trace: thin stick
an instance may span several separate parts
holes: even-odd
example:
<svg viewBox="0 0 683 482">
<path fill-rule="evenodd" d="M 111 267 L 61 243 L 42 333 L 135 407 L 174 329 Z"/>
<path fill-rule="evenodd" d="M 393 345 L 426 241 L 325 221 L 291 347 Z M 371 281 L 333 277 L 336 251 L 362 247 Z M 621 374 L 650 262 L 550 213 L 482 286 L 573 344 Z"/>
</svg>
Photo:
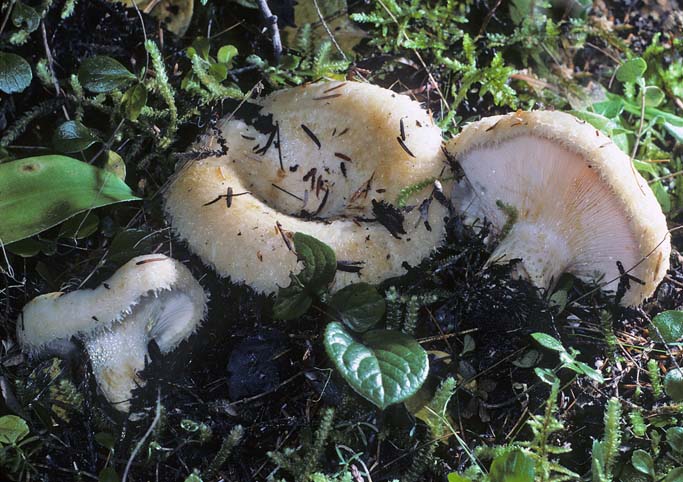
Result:
<svg viewBox="0 0 683 482">
<path fill-rule="evenodd" d="M 282 47 L 281 39 L 279 29 L 277 24 L 278 18 L 277 16 L 273 15 L 268 5 L 267 0 L 258 0 L 259 8 L 266 22 L 271 30 L 275 61 L 279 63 L 283 48 Z"/>
<path fill-rule="evenodd" d="M 157 401 L 155 417 L 152 422 L 150 426 L 146 432 L 140 440 L 139 440 L 128 461 L 125 468 L 122 479 L 121 478 L 122 482 L 126 482 L 132 463 L 137 454 L 140 450 L 149 436 L 150 436 L 155 427 L 159 421 L 161 413 L 160 392 L 159 390 L 157 396 Z"/>
<path fill-rule="evenodd" d="M 344 52 L 341 48 L 336 39 L 330 30 L 319 7 L 317 0 L 313 0 L 314 5 L 318 16 L 321 22 L 323 27 L 330 38 L 334 45 L 345 61 L 348 61 L 348 59 Z"/>
</svg>

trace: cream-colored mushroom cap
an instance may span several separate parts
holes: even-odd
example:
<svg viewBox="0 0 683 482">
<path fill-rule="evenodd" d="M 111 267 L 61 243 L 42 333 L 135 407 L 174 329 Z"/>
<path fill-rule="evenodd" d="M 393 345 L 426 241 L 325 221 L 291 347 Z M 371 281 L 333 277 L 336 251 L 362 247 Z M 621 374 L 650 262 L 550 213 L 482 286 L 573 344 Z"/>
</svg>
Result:
<svg viewBox="0 0 683 482">
<path fill-rule="evenodd" d="M 107 399 L 119 410 L 128 411 L 132 388 L 142 382 L 136 374 L 144 368 L 148 342 L 154 338 L 162 353 L 170 352 L 198 328 L 205 315 L 207 298 L 202 288 L 183 264 L 162 254 L 153 254 L 133 258 L 97 288 L 79 290 L 68 293 L 56 292 L 38 296 L 25 306 L 17 322 L 17 337 L 24 351 L 36 355 L 49 349 L 50 345 L 75 336 L 83 340 L 89 355 L 96 380 Z"/>
<path fill-rule="evenodd" d="M 620 267 L 644 283 L 632 281 L 620 303 L 627 305 L 637 305 L 653 293 L 669 267 L 670 242 L 665 217 L 647 182 L 632 167 L 630 159 L 607 137 L 589 124 L 567 113 L 538 111 L 490 117 L 466 126 L 460 134 L 446 144 L 447 152 L 465 172 L 461 181 L 454 186 L 452 200 L 454 205 L 471 219 L 488 220 L 498 232 L 507 231 L 490 257 L 492 261 L 503 262 L 521 259 L 520 271 L 539 287 L 551 288 L 563 272 L 568 272 L 583 280 L 604 283 L 603 289 L 616 292 L 619 284 Z"/>
<path fill-rule="evenodd" d="M 416 265 L 441 243 L 448 209 L 432 198 L 434 189 L 430 183 L 406 200 L 412 209 L 403 211 L 405 233 L 391 231 L 375 219 L 386 203 L 394 205 L 402 188 L 441 176 L 445 164 L 440 132 L 426 111 L 410 98 L 376 86 L 355 82 L 322 82 L 276 92 L 238 111 L 235 117 L 222 120 L 218 126 L 228 148 L 227 154 L 196 160 L 179 170 L 165 196 L 165 208 L 175 232 L 188 243 L 189 247 L 221 275 L 249 285 L 261 292 L 269 293 L 289 284 L 289 273 L 298 271 L 296 254 L 291 251 L 287 237 L 296 232 L 308 234 L 330 245 L 340 261 L 362 263 L 360 273 L 338 271 L 333 290 L 358 281 L 373 283 L 405 273 L 404 263 Z M 208 135 L 194 149 L 217 150 L 221 147 L 215 136 Z"/>
</svg>

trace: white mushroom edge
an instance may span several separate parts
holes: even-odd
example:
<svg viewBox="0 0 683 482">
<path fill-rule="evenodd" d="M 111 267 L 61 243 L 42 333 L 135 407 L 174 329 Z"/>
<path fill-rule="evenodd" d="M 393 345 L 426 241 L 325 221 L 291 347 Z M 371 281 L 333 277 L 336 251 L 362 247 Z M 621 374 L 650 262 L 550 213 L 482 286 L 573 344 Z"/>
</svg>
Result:
<svg viewBox="0 0 683 482">
<path fill-rule="evenodd" d="M 161 254 L 150 254 L 131 259 L 97 288 L 74 291 L 69 293 L 55 292 L 38 296 L 25 306 L 17 321 L 17 337 L 24 351 L 32 355 L 39 355 L 50 350 L 51 345 L 58 345 L 74 336 L 83 340 L 90 358 L 94 375 L 102 392 L 114 407 L 123 412 L 129 412 L 132 389 L 143 383 L 137 373 L 144 368 L 150 340 L 154 339 L 162 353 L 169 353 L 198 329 L 207 312 L 207 295 L 186 267 L 178 261 Z"/>
</svg>

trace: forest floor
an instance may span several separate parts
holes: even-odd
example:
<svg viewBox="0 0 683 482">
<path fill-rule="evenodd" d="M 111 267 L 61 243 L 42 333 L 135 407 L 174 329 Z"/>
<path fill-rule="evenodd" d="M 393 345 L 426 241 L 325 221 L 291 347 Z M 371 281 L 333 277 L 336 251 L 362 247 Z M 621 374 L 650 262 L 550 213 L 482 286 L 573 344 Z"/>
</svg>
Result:
<svg viewBox="0 0 683 482">
<path fill-rule="evenodd" d="M 142 201 L 112 204 L 93 211 L 87 235 L 72 236 L 63 224 L 2 248 L 0 267 L 0 415 L 20 416 L 29 432 L 15 419 L 0 418 L 0 473 L 11 480 L 190 481 L 418 481 L 683 480 L 683 381 L 673 376 L 679 369 L 683 326 L 683 275 L 681 221 L 683 206 L 683 17 L 675 1 L 498 1 L 414 0 L 326 1 L 269 1 L 285 44 L 280 64 L 276 63 L 271 34 L 252 0 L 195 2 L 191 24 L 179 37 L 144 12 L 100 0 L 11 1 L 0 9 L 0 51 L 21 55 L 35 72 L 30 85 L 20 93 L 0 96 L 0 162 L 61 152 L 104 169 L 114 158 L 126 164 L 121 178 Z M 448 225 L 446 243 L 430 259 L 378 287 L 395 311 L 430 357 L 429 377 L 415 399 L 380 410 L 353 391 L 335 369 L 324 348 L 323 335 L 328 320 L 318 309 L 292 320 L 273 320 L 273 299 L 220 278 L 172 234 L 162 211 L 164 184 L 200 133 L 237 107 L 243 92 L 268 92 L 320 79 L 365 80 L 413 97 L 429 109 L 448 139 L 482 116 L 532 109 L 569 110 L 619 141 L 653 189 L 672 229 L 671 269 L 653 297 L 636 309 L 620 307 L 611 296 L 567 276 L 552 293 L 544 293 L 522 280 L 511 280 L 509 266 L 486 265 L 493 246 L 456 216 Z M 155 351 L 141 376 L 147 383 L 135 391 L 131 419 L 112 408 L 99 391 L 83 349 L 66 358 L 26 357 L 16 341 L 16 321 L 25 303 L 41 293 L 97 286 L 131 257 L 149 253 L 168 253 L 188 266 L 210 294 L 209 317 L 199 331 L 168 356 Z M 145 95 L 125 95 L 128 84 L 100 94 L 83 89 L 82 60 L 98 55 L 112 57 L 134 74 Z M 635 77 L 616 79 L 615 71 L 627 62 L 642 62 L 647 68 Z M 564 346 L 561 358 L 551 350 L 532 333 L 547 333 Z M 648 89 L 659 101 L 640 112 L 639 94 Z M 82 128 L 68 135 L 55 134 L 56 127 L 75 119 Z M 653 334 L 653 327 L 672 331 L 665 344 Z M 182 15 L 188 2 L 178 1 L 172 15 Z M 444 409 L 437 414 L 425 412 L 424 405 Z M 539 378 L 550 371 L 557 379 Z"/>
</svg>

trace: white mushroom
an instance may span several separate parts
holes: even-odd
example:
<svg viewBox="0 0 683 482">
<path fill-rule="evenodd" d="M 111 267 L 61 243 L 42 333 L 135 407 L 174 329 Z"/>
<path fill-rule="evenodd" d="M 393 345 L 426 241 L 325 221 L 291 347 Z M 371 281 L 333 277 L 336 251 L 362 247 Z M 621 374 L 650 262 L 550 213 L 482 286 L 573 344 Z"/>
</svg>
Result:
<svg viewBox="0 0 683 482">
<path fill-rule="evenodd" d="M 104 395 L 118 410 L 128 412 L 130 405 L 131 391 L 142 382 L 137 373 L 144 368 L 148 344 L 153 338 L 163 354 L 172 351 L 198 328 L 206 313 L 206 294 L 187 268 L 179 262 L 161 254 L 153 254 L 134 258 L 124 265 L 110 278 L 95 289 L 84 289 L 68 293 L 56 292 L 38 296 L 25 306 L 17 322 L 17 335 L 22 348 L 30 354 L 38 355 L 74 336 L 82 339 L 90 358 L 94 375 Z"/>
<path fill-rule="evenodd" d="M 291 233 L 302 232 L 325 242 L 334 249 L 338 260 L 361 263 L 360 273 L 338 271 L 333 290 L 355 281 L 374 283 L 405 273 L 405 263 L 416 266 L 442 242 L 448 209 L 432 198 L 433 186 L 430 182 L 407 199 L 413 210 L 391 213 L 406 216 L 401 225 L 392 232 L 375 219 L 388 204 L 394 204 L 403 188 L 439 177 L 445 166 L 440 130 L 421 106 L 407 97 L 376 86 L 354 82 L 322 82 L 276 92 L 238 110 L 234 118 L 225 118 L 218 126 L 228 149 L 227 154 L 198 159 L 179 171 L 166 195 L 165 208 L 175 232 L 188 243 L 189 247 L 222 276 L 230 276 L 233 282 L 245 282 L 258 291 L 270 293 L 289 283 L 289 273 L 298 271 L 296 257 L 287 238 Z M 195 149 L 220 150 L 216 136 L 206 136 Z"/>
<path fill-rule="evenodd" d="M 489 221 L 497 232 L 505 231 L 491 257 L 492 262 L 505 262 L 519 258 L 518 270 L 540 288 L 551 288 L 563 272 L 568 272 L 583 280 L 604 282 L 604 290 L 618 291 L 620 267 L 643 283 L 631 279 L 621 302 L 625 305 L 637 305 L 653 293 L 669 267 L 670 242 L 665 217 L 646 181 L 632 167 L 630 159 L 611 140 L 589 124 L 568 113 L 540 112 L 518 112 L 503 116 L 490 117 L 466 126 L 461 133 L 447 144 L 447 151 L 464 172 L 464 177 L 453 189 L 452 201 L 457 209 L 466 213 L 469 218 Z"/>
</svg>

